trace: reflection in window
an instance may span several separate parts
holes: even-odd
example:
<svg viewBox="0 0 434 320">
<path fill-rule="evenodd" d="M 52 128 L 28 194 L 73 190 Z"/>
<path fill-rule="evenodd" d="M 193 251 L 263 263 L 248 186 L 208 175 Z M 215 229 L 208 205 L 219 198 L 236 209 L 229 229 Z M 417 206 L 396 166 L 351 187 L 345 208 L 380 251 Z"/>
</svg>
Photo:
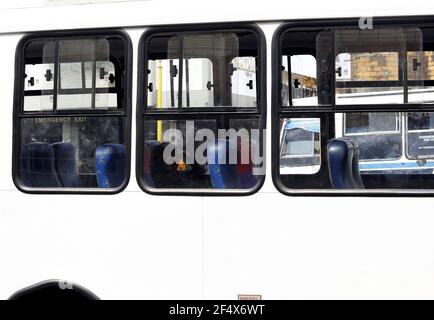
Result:
<svg viewBox="0 0 434 320">
<path fill-rule="evenodd" d="M 427 111 L 434 100 L 434 29 L 424 24 L 418 25 L 417 18 L 411 23 L 400 24 L 399 19 L 392 24 L 390 20 L 382 26 L 379 19 L 374 29 L 361 30 L 354 27 L 358 21 L 339 23 L 338 27 L 326 24 L 322 29 L 316 25 L 295 29 L 290 26 L 282 32 L 279 39 L 283 66 L 276 66 L 274 72 L 282 77 L 282 92 L 273 92 L 281 99 L 277 115 L 274 120 L 280 129 L 279 135 L 280 150 L 273 150 L 273 156 L 279 155 L 279 174 L 276 186 L 290 193 L 292 189 L 315 193 L 319 190 L 344 189 L 351 191 L 373 190 L 372 194 L 378 194 L 377 190 L 385 191 L 406 190 L 410 193 L 417 190 L 434 190 L 434 112 L 421 112 L 425 106 L 411 106 L 404 108 L 406 104 L 426 104 Z M 306 107 L 294 110 L 286 108 L 297 104 L 291 98 L 297 95 L 290 90 L 293 80 L 290 74 L 294 72 L 292 58 L 303 54 L 311 54 L 316 60 L 316 67 L 318 104 L 328 108 L 311 108 L 313 103 L 300 104 Z M 315 131 L 306 127 L 306 117 L 321 120 L 320 149 L 317 153 Z M 302 175 L 303 170 L 314 164 L 312 154 L 318 154 L 318 170 L 312 175 Z M 401 109 L 406 112 L 383 112 L 388 110 Z M 295 121 L 304 121 L 303 125 L 295 126 Z M 335 108 L 339 104 L 343 108 Z M 340 109 L 345 113 L 336 112 Z M 367 104 L 371 107 L 361 107 Z"/>
<path fill-rule="evenodd" d="M 318 105 L 317 92 L 316 65 L 316 59 L 311 55 L 293 55 L 291 56 L 283 56 L 282 59 L 283 64 L 282 69 L 282 97 L 284 106 L 289 106 L 291 101 L 293 106 L 310 105 Z"/>
<path fill-rule="evenodd" d="M 21 138 L 20 180 L 26 187 L 77 188 L 112 188 L 119 187 L 125 177 L 125 148 L 123 144 L 121 131 L 122 126 L 121 119 L 113 117 L 79 117 L 41 118 L 22 118 L 20 125 L 22 129 Z"/>
<path fill-rule="evenodd" d="M 256 94 L 256 56 L 240 56 L 240 37 L 233 33 L 213 33 L 211 34 L 188 34 L 184 35 L 155 37 L 150 40 L 149 47 L 150 56 L 148 62 L 148 108 L 199 107 L 257 107 Z M 246 35 L 242 38 L 249 39 L 253 35 Z"/>
<path fill-rule="evenodd" d="M 107 35 L 102 37 L 54 38 L 47 40 L 29 40 L 23 48 L 23 80 L 24 90 L 21 91 L 24 103 L 17 106 L 16 121 L 18 136 L 14 154 L 18 155 L 16 161 L 16 171 L 19 184 L 27 188 L 75 189 L 113 189 L 121 187 L 126 180 L 127 167 L 127 99 L 128 95 L 126 82 L 128 61 L 126 55 L 126 39 L 117 35 Z"/>
<path fill-rule="evenodd" d="M 426 112 L 420 113 L 413 112 L 407 114 L 407 156 L 411 159 L 425 159 L 434 158 L 434 113 L 430 112 Z"/>
<path fill-rule="evenodd" d="M 143 170 L 139 182 L 142 188 L 154 192 L 169 192 L 214 193 L 224 190 L 246 193 L 258 186 L 263 174 L 264 163 L 262 157 L 263 152 L 262 111 L 259 101 L 260 79 L 258 75 L 261 67 L 260 44 L 258 35 L 248 27 L 239 29 L 207 31 L 189 30 L 175 32 L 162 28 L 160 33 L 144 34 L 144 71 L 143 78 L 146 88 L 142 91 L 144 104 L 142 105 L 143 121 L 139 123 L 139 133 L 143 139 L 143 151 L 138 152 L 138 161 Z"/>
<path fill-rule="evenodd" d="M 290 118 L 288 119 L 283 119 L 281 130 L 280 159 L 280 174 L 312 174 L 317 172 L 320 167 L 320 120 L 312 118 Z"/>
<path fill-rule="evenodd" d="M 36 41 L 29 44 L 26 52 L 28 56 L 25 68 L 25 96 L 24 111 L 33 111 L 49 110 L 54 108 L 61 109 L 114 108 L 118 106 L 116 87 L 116 76 L 115 65 L 110 59 L 110 45 L 108 39 L 84 39 L 80 40 Z M 59 76 L 55 75 L 57 64 Z M 57 105 L 52 106 L 55 100 Z M 56 52 L 59 53 L 56 59 Z"/>
<path fill-rule="evenodd" d="M 359 113 L 355 112 L 353 113 L 347 113 L 343 115 L 344 127 L 344 135 L 357 143 L 360 151 L 359 160 L 382 160 L 399 159 L 402 155 L 402 139 L 400 126 L 401 118 L 400 113 Z M 338 137 L 341 133 L 337 132 Z"/>
<path fill-rule="evenodd" d="M 151 188 L 165 188 L 180 189 L 184 188 L 207 189 L 211 188 L 238 189 L 246 189 L 254 187 L 258 181 L 259 174 L 255 167 L 259 162 L 259 142 L 257 138 L 251 135 L 252 129 L 258 130 L 260 122 L 256 119 L 238 119 L 230 121 L 230 128 L 226 129 L 214 119 L 205 119 L 201 120 L 145 120 L 145 134 L 143 171 L 145 183 Z M 162 130 L 161 141 L 157 134 L 157 128 L 160 124 Z"/>
<path fill-rule="evenodd" d="M 337 83 L 336 96 L 336 104 L 376 103 L 403 103 L 403 84 L 398 82 L 399 78 L 399 64 L 398 53 L 394 52 L 365 52 L 363 53 L 342 53 L 337 56 L 336 61 L 336 79 Z"/>
<path fill-rule="evenodd" d="M 350 113 L 345 115 L 345 135 L 354 134 L 365 134 L 381 132 L 397 132 L 399 129 L 399 123 L 400 117 L 398 113 Z"/>
</svg>

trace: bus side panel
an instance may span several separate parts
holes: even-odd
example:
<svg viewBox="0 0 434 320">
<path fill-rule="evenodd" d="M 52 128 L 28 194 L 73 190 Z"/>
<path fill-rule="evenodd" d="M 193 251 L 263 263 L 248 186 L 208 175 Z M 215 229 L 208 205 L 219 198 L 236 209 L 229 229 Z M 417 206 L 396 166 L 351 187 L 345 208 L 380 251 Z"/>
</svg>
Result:
<svg viewBox="0 0 434 320">
<path fill-rule="evenodd" d="M 42 280 L 55 278 L 66 279 L 85 285 L 103 299 L 202 299 L 202 247 L 201 198 L 173 197 L 169 198 L 150 196 L 140 192 L 124 192 L 118 195 L 109 196 L 55 195 L 29 195 L 16 191 L 0 191 L 0 249 L 2 260 L 0 267 L 0 297 L 4 300 L 17 290 Z"/>
<path fill-rule="evenodd" d="M 262 193 L 248 198 L 226 199 L 204 198 L 205 223 L 205 298 L 212 299 L 236 298 L 238 294 L 260 294 L 265 299 L 412 299 L 433 297 L 434 279 L 431 274 L 434 267 L 434 218 L 429 208 L 432 200 L 427 198 L 389 198 L 289 197 L 277 194 Z"/>
</svg>

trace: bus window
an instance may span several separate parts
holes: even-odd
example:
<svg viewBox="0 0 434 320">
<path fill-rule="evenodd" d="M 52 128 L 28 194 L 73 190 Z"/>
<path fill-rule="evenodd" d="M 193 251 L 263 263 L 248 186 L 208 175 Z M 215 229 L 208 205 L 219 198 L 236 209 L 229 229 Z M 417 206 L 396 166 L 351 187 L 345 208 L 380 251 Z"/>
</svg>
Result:
<svg viewBox="0 0 434 320">
<path fill-rule="evenodd" d="M 264 64 L 260 49 L 263 44 L 259 31 L 251 26 L 245 26 L 240 29 L 216 30 L 212 28 L 199 31 L 195 28 L 181 28 L 178 32 L 169 31 L 164 28 L 143 35 L 141 45 L 145 54 L 143 61 L 145 71 L 142 78 L 144 90 L 143 97 L 139 96 L 138 107 L 143 113 L 143 121 L 138 123 L 139 141 L 143 141 L 137 153 L 139 183 L 144 191 L 154 193 L 196 193 L 201 194 L 225 192 L 250 193 L 256 190 L 263 178 L 262 162 L 265 96 L 261 86 L 264 80 L 260 75 L 263 70 Z"/>
<path fill-rule="evenodd" d="M 418 190 L 434 194 L 434 118 L 432 110 L 434 81 L 433 65 L 434 29 L 432 25 L 418 25 L 417 19 L 409 19 L 406 23 L 386 21 L 378 18 L 373 29 L 359 29 L 357 21 L 341 21 L 330 26 L 326 21 L 323 28 L 307 23 L 294 29 L 290 23 L 277 31 L 275 45 L 279 55 L 274 57 L 283 63 L 274 65 L 277 83 L 283 86 L 274 85 L 273 144 L 273 174 L 276 187 L 285 194 L 319 194 L 332 191 L 339 193 L 360 195 L 383 194 L 417 194 Z M 287 89 L 293 80 L 288 74 L 295 74 L 293 58 L 309 54 L 316 60 L 316 80 L 317 100 L 296 104 L 295 93 Z"/>
<path fill-rule="evenodd" d="M 119 31 L 105 31 L 100 35 L 78 37 L 54 33 L 45 40 L 33 39 L 33 35 L 27 36 L 17 49 L 22 50 L 24 58 L 17 70 L 17 74 L 24 73 L 24 83 L 17 81 L 17 86 L 25 88 L 20 92 L 24 97 L 15 108 L 15 130 L 17 134 L 14 138 L 14 181 L 21 190 L 28 192 L 118 192 L 127 184 L 129 168 L 129 127 L 130 111 L 129 100 L 130 90 L 127 79 L 130 73 L 128 53 L 129 47 L 129 38 Z"/>
</svg>

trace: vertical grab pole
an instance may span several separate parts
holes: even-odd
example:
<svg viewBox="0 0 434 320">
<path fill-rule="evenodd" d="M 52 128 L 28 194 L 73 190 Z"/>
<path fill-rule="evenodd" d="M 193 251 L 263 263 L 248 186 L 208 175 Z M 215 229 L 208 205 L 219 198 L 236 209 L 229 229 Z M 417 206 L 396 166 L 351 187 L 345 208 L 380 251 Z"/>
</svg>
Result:
<svg viewBox="0 0 434 320">
<path fill-rule="evenodd" d="M 158 92 L 157 101 L 157 108 L 160 109 L 162 108 L 162 102 L 163 98 L 162 93 L 162 65 L 160 60 L 158 66 L 158 71 L 157 75 L 158 79 L 158 89 L 157 94 Z M 163 125 L 162 120 L 157 120 L 157 140 L 160 142 L 164 141 L 163 140 Z"/>
</svg>

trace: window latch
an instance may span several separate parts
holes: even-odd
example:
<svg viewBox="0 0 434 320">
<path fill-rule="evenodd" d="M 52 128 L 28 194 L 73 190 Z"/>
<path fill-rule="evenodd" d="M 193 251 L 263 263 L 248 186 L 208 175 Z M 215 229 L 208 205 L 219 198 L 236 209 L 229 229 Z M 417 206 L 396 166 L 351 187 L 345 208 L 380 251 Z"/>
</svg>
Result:
<svg viewBox="0 0 434 320">
<path fill-rule="evenodd" d="M 299 88 L 299 87 L 301 84 L 299 80 L 297 79 L 295 79 L 293 83 L 294 87 L 295 88 Z"/>
<path fill-rule="evenodd" d="M 178 70 L 176 65 L 173 65 L 170 71 L 170 76 L 173 78 L 177 76 L 178 74 Z"/>
<path fill-rule="evenodd" d="M 213 86 L 214 85 L 210 82 L 212 81 L 208 81 L 206 85 L 206 86 L 209 92 L 212 88 Z"/>
<path fill-rule="evenodd" d="M 340 77 L 342 77 L 342 67 L 338 67 L 336 70 L 336 74 Z"/>
<path fill-rule="evenodd" d="M 99 76 L 100 80 L 103 80 L 106 74 L 107 76 L 108 72 L 107 70 L 106 72 L 104 67 L 101 67 L 99 70 Z"/>
<path fill-rule="evenodd" d="M 35 82 L 35 81 L 34 77 L 30 77 L 29 81 L 28 79 L 28 83 L 30 86 L 34 86 Z"/>
<path fill-rule="evenodd" d="M 253 80 L 248 80 L 250 81 L 246 84 L 247 88 L 248 86 L 251 91 L 253 88 Z"/>
<path fill-rule="evenodd" d="M 50 69 L 47 69 L 45 75 L 44 75 L 47 82 L 52 80 L 53 76 L 53 75 Z"/>
<path fill-rule="evenodd" d="M 412 62 L 413 66 L 413 71 L 417 72 L 416 71 L 418 70 L 418 66 L 419 68 L 422 64 L 419 62 L 418 62 L 417 58 L 415 58 L 412 60 L 413 64 Z"/>
<path fill-rule="evenodd" d="M 113 73 L 110 73 L 109 78 L 110 83 L 114 83 L 115 81 L 115 77 Z"/>
<path fill-rule="evenodd" d="M 149 83 L 147 89 L 148 87 L 149 92 L 153 92 L 153 83 Z"/>
</svg>

